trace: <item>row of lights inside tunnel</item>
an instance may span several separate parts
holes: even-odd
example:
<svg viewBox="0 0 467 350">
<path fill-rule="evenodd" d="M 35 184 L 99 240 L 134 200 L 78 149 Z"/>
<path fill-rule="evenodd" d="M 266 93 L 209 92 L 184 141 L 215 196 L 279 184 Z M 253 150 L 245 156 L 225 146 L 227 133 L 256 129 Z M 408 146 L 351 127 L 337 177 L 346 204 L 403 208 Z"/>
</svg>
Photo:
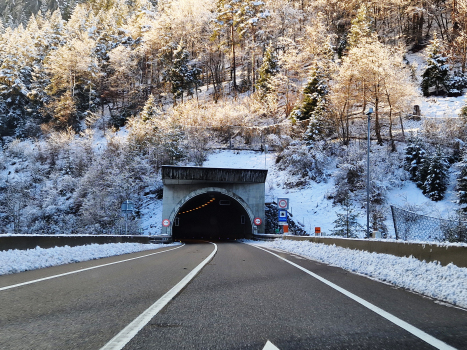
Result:
<svg viewBox="0 0 467 350">
<path fill-rule="evenodd" d="M 215 198 L 212 198 L 211 200 L 204 204 L 196 208 L 182 212 L 177 213 L 179 214 L 183 214 L 195 211 L 196 210 L 201 209 L 205 207 L 215 201 Z"/>
</svg>

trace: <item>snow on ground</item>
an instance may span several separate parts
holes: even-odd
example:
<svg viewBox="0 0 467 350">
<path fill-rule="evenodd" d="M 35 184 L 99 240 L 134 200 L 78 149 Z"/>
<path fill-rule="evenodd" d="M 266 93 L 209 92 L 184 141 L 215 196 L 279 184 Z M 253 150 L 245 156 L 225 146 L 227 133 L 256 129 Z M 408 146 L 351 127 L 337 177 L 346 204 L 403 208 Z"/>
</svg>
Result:
<svg viewBox="0 0 467 350">
<path fill-rule="evenodd" d="M 458 117 L 460 110 L 464 105 L 466 100 L 465 94 L 458 97 L 423 97 L 421 94 L 421 89 L 419 88 L 420 95 L 414 99 L 414 104 L 419 105 L 422 116 L 438 118 L 441 117 Z M 420 84 L 422 75 L 426 67 L 426 60 L 422 51 L 421 53 L 410 54 L 406 55 L 407 60 L 414 66 L 416 75 L 418 79 L 418 85 Z"/>
<path fill-rule="evenodd" d="M 433 262 L 427 263 L 411 257 L 397 257 L 392 255 L 372 253 L 333 246 L 308 242 L 300 242 L 284 240 L 277 240 L 266 242 L 249 242 L 266 248 L 281 249 L 304 257 L 344 269 L 380 281 L 387 283 L 439 300 L 467 309 L 467 268 L 460 268 L 451 264 L 444 266 Z"/>
<path fill-rule="evenodd" d="M 326 199 L 326 193 L 330 191 L 334 185 L 332 179 L 326 183 L 319 183 L 311 182 L 306 188 L 283 188 L 283 184 L 286 183 L 289 175 L 286 171 L 278 171 L 275 166 L 276 153 L 270 152 L 266 153 L 250 151 L 218 151 L 210 155 L 208 159 L 203 166 L 208 167 L 235 168 L 258 169 L 268 169 L 268 175 L 266 181 L 266 197 L 271 198 L 275 201 L 279 198 L 289 198 L 290 210 L 294 220 L 300 222 L 304 227 L 307 232 L 314 232 L 314 227 L 321 227 L 322 232 L 329 234 L 333 227 L 333 223 L 337 216 L 336 213 L 337 208 L 332 208 L 332 202 Z"/>
<path fill-rule="evenodd" d="M 34 249 L 22 250 L 14 250 L 0 251 L 0 275 L 10 274 L 54 266 L 85 261 L 125 254 L 161 248 L 180 244 L 174 243 L 169 245 L 165 244 L 118 243 L 112 243 L 110 244 L 95 244 L 73 247 L 65 246 L 45 249 L 38 247 Z"/>
<path fill-rule="evenodd" d="M 141 211 L 142 217 L 143 218 L 140 223 L 140 227 L 143 229 L 144 235 L 157 235 L 161 234 L 162 224 L 162 200 L 153 199 L 153 195 L 149 197 L 145 198 L 145 203 L 143 203 Z"/>
</svg>

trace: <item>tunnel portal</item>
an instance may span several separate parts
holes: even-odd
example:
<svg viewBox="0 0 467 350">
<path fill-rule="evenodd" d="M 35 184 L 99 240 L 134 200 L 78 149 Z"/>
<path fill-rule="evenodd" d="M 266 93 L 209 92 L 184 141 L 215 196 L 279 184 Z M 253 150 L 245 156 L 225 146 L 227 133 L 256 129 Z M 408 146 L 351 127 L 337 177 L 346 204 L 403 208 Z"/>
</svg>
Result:
<svg viewBox="0 0 467 350">
<path fill-rule="evenodd" d="M 256 233 L 264 233 L 265 203 L 265 182 L 268 170 L 258 169 L 239 169 L 192 167 L 162 166 L 163 194 L 163 219 L 164 225 L 161 233 L 177 240 L 186 238 L 207 239 L 226 239 L 249 238 Z"/>
</svg>

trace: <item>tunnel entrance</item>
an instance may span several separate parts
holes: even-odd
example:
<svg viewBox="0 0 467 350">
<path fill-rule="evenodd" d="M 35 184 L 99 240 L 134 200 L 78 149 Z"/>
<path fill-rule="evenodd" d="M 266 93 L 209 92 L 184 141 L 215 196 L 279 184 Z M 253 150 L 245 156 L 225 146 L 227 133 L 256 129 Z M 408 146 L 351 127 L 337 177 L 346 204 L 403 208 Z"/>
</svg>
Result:
<svg viewBox="0 0 467 350">
<path fill-rule="evenodd" d="M 227 240 L 245 238 L 252 236 L 252 226 L 248 214 L 241 204 L 236 200 L 222 193 L 212 191 L 201 194 L 190 199 L 184 204 L 180 208 L 173 221 L 172 232 L 172 236 L 174 240 L 185 239 L 212 239 Z"/>
<path fill-rule="evenodd" d="M 207 239 L 223 239 L 252 238 L 255 233 L 264 233 L 265 205 L 265 183 L 268 171 L 264 169 L 243 169 L 173 166 L 163 165 L 161 171 L 163 186 L 163 203 L 161 236 L 168 236 L 172 239 L 190 238 Z"/>
</svg>

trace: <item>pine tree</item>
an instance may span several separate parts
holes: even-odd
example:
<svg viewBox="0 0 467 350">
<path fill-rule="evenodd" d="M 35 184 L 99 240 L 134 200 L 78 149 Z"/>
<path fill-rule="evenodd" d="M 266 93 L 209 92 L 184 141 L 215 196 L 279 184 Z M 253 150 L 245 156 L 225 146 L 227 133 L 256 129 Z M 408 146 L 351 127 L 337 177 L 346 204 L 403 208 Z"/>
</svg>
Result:
<svg viewBox="0 0 467 350">
<path fill-rule="evenodd" d="M 349 50 L 354 47 L 358 45 L 362 40 L 371 36 L 372 31 L 371 27 L 372 25 L 372 21 L 368 14 L 368 10 L 366 4 L 362 4 L 359 9 L 355 18 L 351 22 L 351 27 L 348 34 L 347 39 L 347 49 Z"/>
<path fill-rule="evenodd" d="M 431 158 L 427 155 L 425 155 L 420 161 L 416 174 L 416 178 L 415 182 L 418 188 L 422 189 L 423 191 L 423 187 L 428 176 L 429 167 L 430 167 Z"/>
<path fill-rule="evenodd" d="M 357 219 L 359 215 L 355 213 L 350 199 L 347 195 L 342 205 L 344 212 L 342 213 L 337 213 L 337 219 L 333 222 L 334 226 L 334 230 L 331 232 L 335 235 L 337 235 L 350 238 L 354 238 L 358 236 L 357 233 L 358 231 L 363 229 L 361 225 L 358 223 Z"/>
<path fill-rule="evenodd" d="M 421 140 L 419 138 L 415 138 L 410 140 L 405 153 L 405 168 L 410 174 L 410 180 L 416 182 L 418 181 L 419 171 L 422 164 L 426 158 L 426 152 L 423 147 Z"/>
<path fill-rule="evenodd" d="M 457 178 L 457 189 L 458 203 L 462 206 L 464 211 L 466 211 L 467 205 L 466 207 L 467 201 L 467 153 L 465 150 L 462 157 L 462 159 L 459 163 L 459 175 Z"/>
<path fill-rule="evenodd" d="M 161 113 L 157 107 L 156 106 L 155 99 L 153 95 L 151 94 L 148 99 L 140 115 L 143 121 L 148 121 L 153 119 L 159 116 Z"/>
<path fill-rule="evenodd" d="M 449 84 L 449 72 L 450 68 L 447 62 L 448 58 L 441 53 L 441 43 L 435 35 L 427 49 L 428 54 L 427 59 L 427 67 L 425 71 L 422 75 L 421 89 L 424 96 L 437 95 L 448 93 L 450 89 Z"/>
<path fill-rule="evenodd" d="M 427 172 L 427 176 L 425 181 L 422 187 L 423 193 L 428 196 L 431 200 L 435 201 L 439 201 L 443 199 L 447 188 L 448 180 L 448 171 L 449 165 L 445 158 L 441 154 L 439 148 L 435 156 L 431 158 Z"/>
<path fill-rule="evenodd" d="M 20 26 L 14 30 L 8 29 L 4 36 L 7 39 L 1 44 L 0 63 L 0 100 L 5 113 L 0 114 L 0 136 L 8 135 L 22 137 L 21 126 L 27 123 L 27 110 L 29 87 L 31 80 L 31 66 L 34 50 L 29 33 Z"/>
<path fill-rule="evenodd" d="M 291 117 L 297 120 L 305 120 L 309 119 L 316 123 L 322 121 L 326 111 L 327 105 L 327 96 L 329 91 L 324 71 L 317 64 L 311 69 L 311 73 L 308 82 L 303 91 L 303 101 L 301 105 L 293 110 L 291 114 Z"/>
<path fill-rule="evenodd" d="M 183 95 L 185 91 L 191 96 L 193 93 L 193 89 L 197 87 L 200 83 L 199 76 L 201 72 L 199 68 L 192 68 L 188 65 L 189 53 L 184 47 L 181 42 L 173 53 L 171 67 L 167 73 L 166 78 L 172 85 L 171 91 L 174 96 L 174 104 L 179 97 L 183 101 Z"/>
<path fill-rule="evenodd" d="M 259 77 L 257 82 L 256 87 L 261 98 L 264 98 L 270 90 L 270 81 L 272 77 L 276 75 L 279 71 L 278 60 L 275 54 L 274 47 L 270 43 L 264 55 L 262 64 L 258 71 Z"/>
</svg>

